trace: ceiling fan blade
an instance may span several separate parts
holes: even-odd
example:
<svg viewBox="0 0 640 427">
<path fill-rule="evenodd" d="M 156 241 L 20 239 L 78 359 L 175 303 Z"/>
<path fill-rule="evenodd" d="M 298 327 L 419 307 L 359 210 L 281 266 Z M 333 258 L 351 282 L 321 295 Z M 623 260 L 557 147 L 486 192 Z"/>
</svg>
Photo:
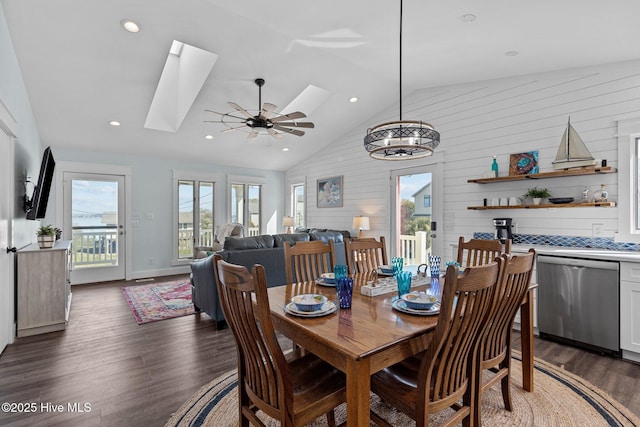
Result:
<svg viewBox="0 0 640 427">
<path fill-rule="evenodd" d="M 209 112 L 223 116 L 227 116 L 235 118 L 242 120 L 244 120 L 244 117 L 240 117 L 232 115 L 233 114 L 226 113 L 222 113 L 211 110 L 209 110 L 205 109 L 206 112 Z"/>
<path fill-rule="evenodd" d="M 307 117 L 303 112 L 297 111 L 298 112 L 294 112 L 279 116 L 272 119 L 270 120 L 273 122 L 279 122 L 287 120 L 294 120 Z"/>
<path fill-rule="evenodd" d="M 294 129 L 290 129 L 283 127 L 280 126 L 276 124 L 274 124 L 273 128 L 283 132 L 289 133 L 298 136 L 302 136 L 306 133 L 305 132 L 298 130 Z"/>
<path fill-rule="evenodd" d="M 247 117 L 248 118 L 253 118 L 253 116 L 247 111 L 241 107 L 237 104 L 233 102 L 228 102 L 228 106 L 229 105 L 236 110 Z"/>
<path fill-rule="evenodd" d="M 205 120 L 202 122 L 216 123 L 235 124 L 246 123 L 246 119 L 242 119 L 238 118 L 242 121 L 226 121 L 222 122 L 218 120 Z"/>
<path fill-rule="evenodd" d="M 264 102 L 260 115 L 261 118 L 265 119 L 265 120 L 269 118 L 273 112 L 277 109 L 277 106 L 273 104 Z"/>
<path fill-rule="evenodd" d="M 282 135 L 271 128 L 268 128 L 267 130 L 270 135 L 277 139 L 282 139 L 283 137 L 283 135 Z"/>
<path fill-rule="evenodd" d="M 280 126 L 297 127 L 308 128 L 314 128 L 314 123 L 310 122 L 278 122 L 276 123 Z"/>
<path fill-rule="evenodd" d="M 258 135 L 258 131 L 254 129 L 252 129 L 252 131 L 248 134 L 247 139 L 254 138 L 256 138 Z"/>
<path fill-rule="evenodd" d="M 231 128 L 224 129 L 219 132 L 224 133 L 225 133 L 240 129 L 242 129 L 246 126 L 242 125 L 244 126 L 240 126 Z"/>
</svg>

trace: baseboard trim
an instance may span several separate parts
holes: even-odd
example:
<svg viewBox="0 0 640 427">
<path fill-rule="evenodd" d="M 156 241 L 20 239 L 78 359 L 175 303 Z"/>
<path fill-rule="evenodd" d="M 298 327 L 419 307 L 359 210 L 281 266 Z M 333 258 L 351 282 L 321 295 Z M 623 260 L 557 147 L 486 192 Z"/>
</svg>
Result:
<svg viewBox="0 0 640 427">
<path fill-rule="evenodd" d="M 127 280 L 132 280 L 148 278 L 153 277 L 157 277 L 173 275 L 182 274 L 187 274 L 191 272 L 190 265 L 185 265 L 187 266 L 182 266 L 166 268 L 161 268 L 152 270 L 138 271 L 131 272 L 129 277 L 127 277 Z"/>
</svg>

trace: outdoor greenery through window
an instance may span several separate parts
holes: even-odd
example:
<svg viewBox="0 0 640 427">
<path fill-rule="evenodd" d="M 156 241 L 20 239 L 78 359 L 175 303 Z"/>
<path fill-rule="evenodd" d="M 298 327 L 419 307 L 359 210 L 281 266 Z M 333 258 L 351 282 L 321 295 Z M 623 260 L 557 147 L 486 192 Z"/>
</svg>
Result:
<svg viewBox="0 0 640 427">
<path fill-rule="evenodd" d="M 213 216 L 214 208 L 214 183 L 210 182 L 194 180 L 178 180 L 178 222 L 177 227 L 178 259 L 187 259 L 193 257 L 194 250 L 194 246 L 213 246 L 213 228 L 214 220 Z"/>
<path fill-rule="evenodd" d="M 231 222 L 239 223 L 245 226 L 245 235 L 250 236 L 261 235 L 261 185 L 251 184 L 231 184 Z"/>
</svg>

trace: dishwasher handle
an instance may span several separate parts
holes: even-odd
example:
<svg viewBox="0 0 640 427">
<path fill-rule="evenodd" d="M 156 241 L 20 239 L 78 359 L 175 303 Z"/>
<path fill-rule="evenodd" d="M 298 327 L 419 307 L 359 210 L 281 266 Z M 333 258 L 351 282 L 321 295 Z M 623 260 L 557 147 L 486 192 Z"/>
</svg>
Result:
<svg viewBox="0 0 640 427">
<path fill-rule="evenodd" d="M 561 265 L 568 265 L 572 266 L 602 269 L 609 270 L 619 270 L 619 263 L 615 261 L 605 261 L 577 258 L 559 257 L 555 256 L 537 255 L 537 264 L 543 263 Z"/>
</svg>

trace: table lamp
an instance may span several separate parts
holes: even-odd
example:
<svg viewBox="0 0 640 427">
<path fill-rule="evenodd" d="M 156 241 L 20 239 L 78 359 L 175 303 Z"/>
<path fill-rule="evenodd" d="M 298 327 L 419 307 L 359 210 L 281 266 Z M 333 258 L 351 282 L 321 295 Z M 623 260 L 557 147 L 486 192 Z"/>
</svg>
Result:
<svg viewBox="0 0 640 427">
<path fill-rule="evenodd" d="M 295 224 L 294 219 L 292 216 L 284 216 L 283 219 L 283 227 L 287 227 L 287 233 L 292 233 L 292 228 Z"/>
<path fill-rule="evenodd" d="M 353 228 L 359 230 L 358 237 L 358 238 L 362 238 L 364 236 L 363 231 L 364 230 L 369 230 L 370 228 L 369 221 L 369 217 L 363 216 L 357 216 L 353 218 Z"/>
</svg>

